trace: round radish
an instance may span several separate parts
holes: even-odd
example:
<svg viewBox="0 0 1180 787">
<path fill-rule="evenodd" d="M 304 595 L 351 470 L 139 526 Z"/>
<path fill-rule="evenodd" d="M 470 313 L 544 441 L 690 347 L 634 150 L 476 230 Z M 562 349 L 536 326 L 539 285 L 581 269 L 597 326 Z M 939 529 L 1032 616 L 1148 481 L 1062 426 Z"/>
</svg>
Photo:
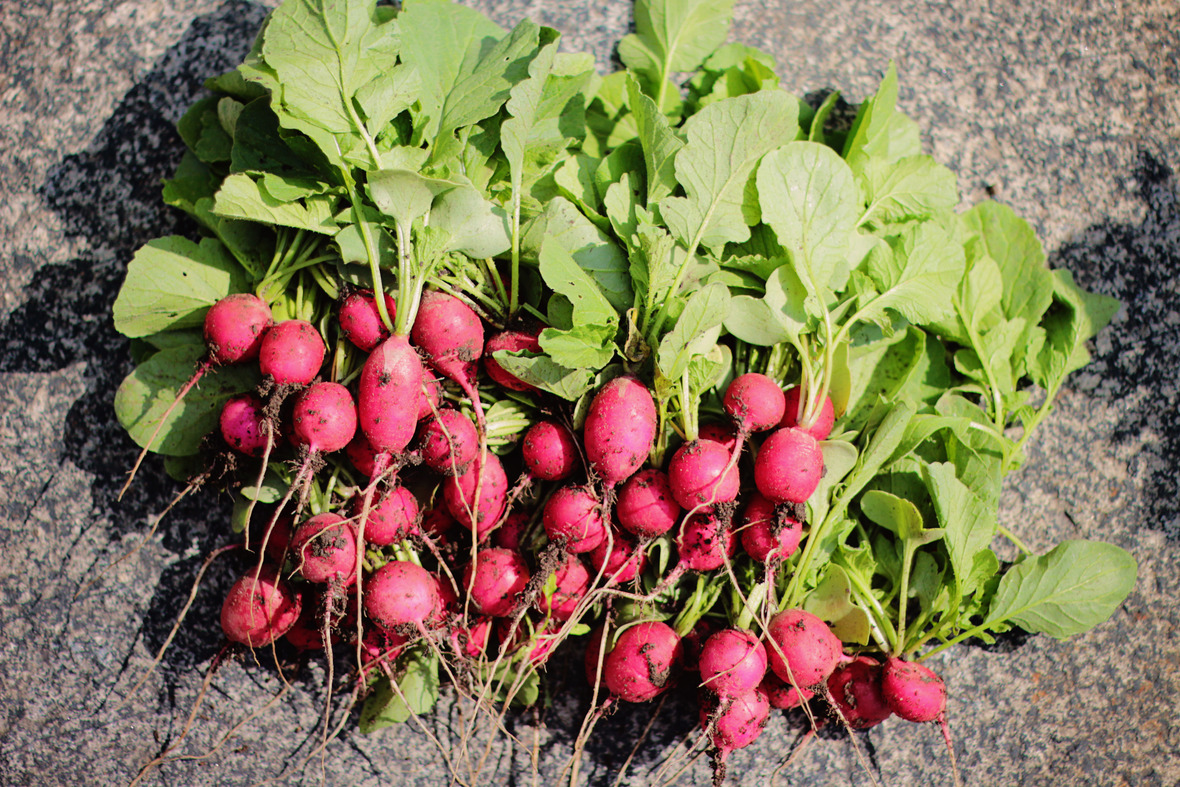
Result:
<svg viewBox="0 0 1180 787">
<path fill-rule="evenodd" d="M 681 508 L 674 498 L 668 477 L 663 471 L 644 468 L 628 479 L 619 492 L 615 506 L 615 512 L 621 525 L 631 533 L 643 539 L 656 537 L 670 530 L 679 519 Z"/>
<path fill-rule="evenodd" d="M 403 486 L 396 486 L 383 493 L 371 506 L 364 527 L 364 542 L 379 546 L 388 546 L 419 534 L 420 515 L 418 502 L 414 495 Z M 356 498 L 353 507 L 354 516 L 360 517 L 363 500 Z"/>
<path fill-rule="evenodd" d="M 421 626 L 436 615 L 441 608 L 437 579 L 429 572 L 414 563 L 395 560 L 385 564 L 370 576 L 365 586 L 364 605 L 366 613 L 382 628 L 389 630 L 408 625 Z"/>
<path fill-rule="evenodd" d="M 493 619 L 489 617 L 479 617 L 469 627 L 458 623 L 451 628 L 451 642 L 456 651 L 467 658 L 474 659 L 482 658 L 486 652 L 492 629 Z"/>
<path fill-rule="evenodd" d="M 443 393 L 442 383 L 436 377 L 424 371 L 421 386 L 422 395 L 419 401 L 419 407 L 417 419 L 421 421 L 431 417 L 440 409 Z"/>
<path fill-rule="evenodd" d="M 718 443 L 725 447 L 727 451 L 732 452 L 736 444 L 737 434 L 732 426 L 718 423 L 710 423 L 702 425 L 698 431 L 698 437 L 702 440 L 710 440 Z"/>
<path fill-rule="evenodd" d="M 735 629 L 724 629 L 715 633 L 705 642 L 699 657 L 699 667 L 702 683 L 705 687 L 722 697 L 736 697 L 750 692 L 762 682 L 767 670 L 767 657 L 765 647 L 752 632 Z"/>
<path fill-rule="evenodd" d="M 881 687 L 884 698 L 892 712 L 904 719 L 914 722 L 926 722 L 938 720 L 945 712 L 946 702 L 946 691 L 944 682 L 938 675 L 924 665 L 895 658 L 889 658 L 882 669 Z"/>
<path fill-rule="evenodd" d="M 342 336 L 353 345 L 366 352 L 370 352 L 382 341 L 389 337 L 390 333 L 381 320 L 375 296 L 372 290 L 354 290 L 341 301 L 338 317 Z M 392 321 L 396 313 L 396 300 L 387 293 L 383 293 L 384 303 L 388 316 Z"/>
<path fill-rule="evenodd" d="M 769 716 L 770 704 L 766 693 L 758 686 L 747 693 L 722 699 L 715 709 L 710 702 L 702 703 L 700 715 L 701 726 L 707 726 L 711 718 L 713 726 L 711 741 L 718 748 L 717 768 L 722 777 L 718 780 L 715 776 L 715 783 L 722 783 L 726 758 L 730 752 L 749 746 L 761 735 Z"/>
<path fill-rule="evenodd" d="M 605 581 L 615 584 L 623 584 L 634 580 L 646 567 L 646 552 L 638 548 L 635 542 L 630 536 L 615 529 L 612 539 L 605 539 L 590 552 L 590 561 L 596 572 L 602 570 Z M 608 555 L 608 541 L 611 548 Z"/>
<path fill-rule="evenodd" d="M 515 550 L 521 549 L 521 540 L 532 517 L 532 511 L 516 510 L 509 514 L 501 525 L 492 533 L 492 539 L 495 546 Z"/>
<path fill-rule="evenodd" d="M 723 400 L 723 406 L 727 413 L 738 425 L 740 429 L 746 432 L 757 432 L 775 427 L 782 418 L 786 407 L 786 400 L 783 392 L 775 381 L 768 376 L 758 373 L 746 373 L 734 379 L 727 388 Z"/>
<path fill-rule="evenodd" d="M 261 457 L 266 449 L 267 439 L 264 429 L 265 416 L 261 400 L 254 394 L 243 394 L 228 399 L 222 409 L 219 420 L 220 431 L 226 443 L 236 451 L 254 457 Z"/>
<path fill-rule="evenodd" d="M 354 582 L 357 550 L 355 526 L 336 513 L 321 513 L 310 518 L 296 527 L 292 536 L 291 547 L 301 574 L 306 580 L 316 583 L 338 582 L 347 586 Z"/>
<path fill-rule="evenodd" d="M 755 483 L 759 492 L 774 503 L 802 503 L 807 501 L 816 489 L 823 474 L 823 455 L 818 442 L 810 435 L 798 428 L 783 428 L 775 431 L 763 442 L 754 464 Z"/>
<path fill-rule="evenodd" d="M 584 425 L 584 444 L 588 461 L 593 471 L 609 488 L 625 481 L 647 461 L 654 440 L 657 422 L 655 404 L 650 391 L 636 377 L 625 375 L 612 380 L 602 387 L 592 400 Z"/>
<path fill-rule="evenodd" d="M 603 667 L 603 679 L 608 690 L 623 700 L 629 702 L 644 702 L 660 694 L 671 685 L 683 659 L 680 638 L 672 628 L 663 622 L 650 621 L 636 624 L 625 629 L 619 636 L 614 646 L 607 655 Z"/>
<path fill-rule="evenodd" d="M 674 454 L 669 464 L 668 473 L 669 484 L 676 502 L 685 509 L 732 501 L 736 499 L 740 484 L 737 465 L 729 466 L 731 453 L 720 444 L 707 440 L 695 440 L 684 444 Z"/>
<path fill-rule="evenodd" d="M 835 420 L 834 407 L 830 397 L 826 397 L 821 410 L 812 424 L 808 425 L 800 425 L 799 420 L 802 413 L 802 406 L 799 387 L 795 386 L 788 389 L 785 393 L 785 407 L 784 414 L 778 425 L 782 428 L 793 427 L 800 427 L 815 439 L 821 441 L 827 439 L 832 430 Z"/>
<path fill-rule="evenodd" d="M 755 561 L 764 563 L 784 560 L 792 555 L 797 549 L 802 536 L 802 523 L 786 512 L 776 510 L 776 506 L 759 493 L 755 492 L 743 511 L 741 522 L 741 542 L 744 549 Z"/>
<path fill-rule="evenodd" d="M 567 486 L 559 489 L 551 496 L 543 511 L 543 526 L 550 540 L 556 542 L 564 542 L 566 550 L 573 553 L 590 552 L 605 539 L 606 531 L 600 501 L 588 488 L 577 486 Z"/>
<path fill-rule="evenodd" d="M 236 581 L 224 600 L 220 618 L 223 631 L 229 640 L 252 647 L 258 647 L 267 645 L 284 635 L 298 620 L 301 610 L 301 596 L 292 589 L 290 585 L 280 578 L 278 570 L 271 565 L 265 565 L 256 571 L 252 569 Z"/>
<path fill-rule="evenodd" d="M 478 458 L 470 462 L 466 470 L 460 474 L 446 478 L 443 484 L 443 495 L 447 508 L 456 521 L 475 532 L 482 541 L 489 528 L 498 521 L 506 506 L 508 485 L 506 475 L 500 460 L 495 454 L 488 452 L 482 461 Z"/>
<path fill-rule="evenodd" d="M 351 394 L 343 385 L 333 382 L 319 382 L 305 389 L 296 400 L 292 417 L 294 438 L 301 444 L 307 445 L 311 450 L 326 453 L 330 453 L 342 450 L 351 442 L 356 432 L 357 422 L 356 408 Z"/>
<path fill-rule="evenodd" d="M 767 631 L 774 644 L 767 644 L 770 665 L 775 674 L 786 683 L 803 688 L 809 688 L 824 682 L 835 668 L 842 654 L 842 644 L 821 619 L 801 609 L 790 609 L 779 613 L 772 619 Z"/>
<path fill-rule="evenodd" d="M 501 642 L 501 651 L 506 654 L 513 654 L 524 648 L 529 647 L 527 659 L 530 664 L 537 665 L 543 664 L 560 641 L 556 634 L 561 625 L 552 620 L 544 624 L 531 624 L 528 618 L 523 619 L 513 629 L 513 621 L 508 618 L 499 618 L 496 623 L 496 630 Z"/>
<path fill-rule="evenodd" d="M 510 352 L 525 351 L 536 353 L 542 351 L 538 338 L 541 328 L 539 327 L 532 331 L 516 330 L 499 332 L 488 339 L 485 345 L 483 357 L 484 368 L 490 378 L 501 387 L 517 391 L 536 391 L 535 387 L 507 372 L 494 357 L 494 353 L 501 350 Z"/>
<path fill-rule="evenodd" d="M 589 573 L 579 558 L 574 554 L 566 553 L 564 561 L 553 571 L 554 588 L 551 594 L 542 593 L 538 595 L 536 605 L 541 612 L 557 620 L 567 620 L 573 613 L 581 600 L 589 590 L 590 580 Z"/>
<path fill-rule="evenodd" d="M 259 350 L 259 368 L 264 376 L 270 375 L 278 385 L 308 385 L 318 375 L 326 354 L 325 342 L 314 326 L 304 320 L 287 320 L 272 327 L 266 332 Z"/>
<path fill-rule="evenodd" d="M 852 729 L 867 729 L 887 719 L 892 712 L 882 692 L 882 665 L 872 658 L 862 655 L 836 668 L 828 679 L 827 684 L 831 700 Z"/>
<path fill-rule="evenodd" d="M 535 423 L 526 433 L 522 443 L 522 454 L 523 460 L 530 473 L 541 480 L 550 481 L 562 480 L 572 474 L 579 462 L 579 455 L 573 436 L 563 426 L 548 420 Z"/>
<path fill-rule="evenodd" d="M 783 681 L 772 671 L 768 671 L 760 687 L 767 693 L 772 708 L 787 710 L 799 707 L 814 696 L 814 691 L 806 688 L 798 688 Z"/>
<path fill-rule="evenodd" d="M 472 603 L 481 614 L 497 617 L 509 615 L 517 605 L 519 595 L 528 584 L 530 577 L 528 566 L 519 552 L 495 547 L 481 549 L 476 555 L 473 572 L 472 564 L 468 564 L 464 572 L 463 583 L 468 589 Z"/>
<path fill-rule="evenodd" d="M 479 437 L 475 426 L 470 419 L 457 410 L 449 408 L 439 410 L 437 418 L 429 420 L 422 429 L 420 444 L 424 463 L 433 470 L 444 475 L 452 475 L 463 472 L 479 451 Z"/>
<path fill-rule="evenodd" d="M 476 313 L 458 298 L 437 291 L 429 290 L 423 293 L 411 333 L 413 343 L 424 351 L 431 366 L 450 379 L 469 385 L 474 385 L 477 363 L 483 351 L 484 339 L 483 325 Z"/>
<path fill-rule="evenodd" d="M 681 536 L 676 542 L 681 564 L 687 569 L 697 571 L 712 571 L 724 565 L 726 557 L 732 558 L 736 551 L 737 540 L 735 534 L 714 512 L 704 511 L 693 515 L 684 523 Z"/>
<path fill-rule="evenodd" d="M 265 333 L 272 322 L 271 310 L 264 300 L 254 295 L 242 293 L 225 296 L 212 305 L 206 314 L 204 322 L 204 337 L 209 353 L 210 361 L 215 365 L 228 365 L 241 363 L 258 357 Z"/>
<path fill-rule="evenodd" d="M 362 431 L 357 430 L 353 439 L 345 448 L 345 453 L 356 469 L 365 476 L 371 478 L 376 468 L 376 457 L 377 453 Z"/>
</svg>

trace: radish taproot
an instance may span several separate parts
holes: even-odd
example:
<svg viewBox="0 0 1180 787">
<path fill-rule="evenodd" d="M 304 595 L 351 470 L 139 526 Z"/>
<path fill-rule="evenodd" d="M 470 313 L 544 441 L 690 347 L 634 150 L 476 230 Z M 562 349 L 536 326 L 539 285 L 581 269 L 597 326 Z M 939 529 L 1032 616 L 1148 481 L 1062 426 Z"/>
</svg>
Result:
<svg viewBox="0 0 1180 787">
<path fill-rule="evenodd" d="M 497 384 L 503 388 L 520 392 L 537 391 L 535 387 L 523 381 L 506 371 L 494 357 L 494 353 L 501 351 L 514 352 L 525 351 L 534 353 L 541 352 L 539 337 L 541 326 L 533 330 L 512 330 L 502 331 L 491 336 L 485 344 L 483 356 L 483 366 L 488 376 Z"/>
<path fill-rule="evenodd" d="M 372 290 L 354 290 L 343 298 L 340 304 L 338 315 L 341 336 L 358 348 L 369 353 L 382 341 L 390 336 L 390 332 L 382 321 L 377 305 L 376 298 Z M 387 293 L 383 293 L 385 309 L 391 320 L 396 316 L 396 300 Z"/>
<path fill-rule="evenodd" d="M 853 729 L 860 730 L 870 728 L 890 717 L 893 711 L 884 696 L 882 680 L 882 664 L 869 656 L 861 655 L 837 667 L 829 677 L 827 682 L 828 696 L 844 721 Z"/>
<path fill-rule="evenodd" d="M 434 471 L 443 475 L 455 475 L 463 472 L 479 453 L 479 436 L 475 425 L 462 413 L 452 408 L 445 408 L 438 411 L 437 417 L 426 422 L 422 429 L 419 443 L 423 462 Z"/>
<path fill-rule="evenodd" d="M 261 399 L 252 392 L 232 397 L 223 405 L 219 418 L 219 429 L 224 440 L 231 448 L 248 456 L 258 458 L 264 454 L 268 440 L 267 432 L 267 420 Z"/>
<path fill-rule="evenodd" d="M 681 508 L 673 495 L 667 474 L 660 470 L 649 468 L 637 472 L 624 483 L 617 496 L 614 512 L 620 523 L 626 530 L 642 539 L 654 538 L 669 531 L 680 518 Z"/>
<path fill-rule="evenodd" d="M 408 561 L 392 560 L 373 573 L 365 583 L 364 608 L 369 617 L 378 625 L 387 631 L 395 631 L 400 627 L 420 628 L 440 611 L 441 604 L 436 577 L 422 567 Z"/>
<path fill-rule="evenodd" d="M 699 668 L 702 685 L 722 697 L 735 697 L 748 693 L 760 685 L 767 671 L 768 660 L 765 647 L 752 632 L 738 629 L 724 629 L 715 633 L 706 640 L 699 656 Z"/>
<path fill-rule="evenodd" d="M 496 617 L 508 616 L 517 606 L 520 594 L 528 584 L 531 575 L 528 566 L 520 552 L 496 547 L 480 549 L 473 563 L 469 563 L 464 571 L 463 584 L 467 589 L 473 605 L 481 614 Z"/>
<path fill-rule="evenodd" d="M 805 503 L 815 491 L 823 474 L 823 455 L 818 442 L 808 433 L 800 429 L 791 427 L 777 429 L 763 441 L 754 463 L 754 478 L 756 487 L 761 494 L 774 503 Z"/>
<path fill-rule="evenodd" d="M 566 428 L 551 420 L 543 420 L 531 426 L 525 434 L 522 444 L 522 457 L 526 467 L 533 476 L 545 481 L 558 481 L 569 477 L 581 462 L 574 438 Z"/>
<path fill-rule="evenodd" d="M 593 492 L 584 486 L 565 486 L 558 489 L 550 498 L 544 507 L 542 522 L 547 535 L 551 541 L 564 544 L 568 552 L 577 553 L 592 551 L 606 538 L 606 526 L 603 516 L 601 502 Z"/>
<path fill-rule="evenodd" d="M 778 425 L 780 428 L 799 427 L 818 441 L 826 440 L 832 431 L 835 419 L 834 406 L 830 397 L 825 397 L 823 405 L 811 423 L 803 424 L 799 421 L 803 416 L 806 402 L 801 400 L 801 390 L 799 386 L 793 386 L 785 391 L 785 411 Z"/>
<path fill-rule="evenodd" d="M 475 532 L 481 541 L 501 517 L 507 504 L 508 482 L 502 463 L 496 454 L 489 452 L 470 462 L 465 471 L 445 479 L 443 485 L 443 496 L 448 510 L 457 522 Z"/>
<path fill-rule="evenodd" d="M 743 510 L 740 521 L 740 533 L 743 549 L 756 561 L 762 563 L 775 563 L 787 559 L 796 552 L 802 537 L 802 523 L 784 509 L 779 508 L 759 493 L 755 491 Z"/>
<path fill-rule="evenodd" d="M 730 462 L 731 453 L 721 444 L 708 440 L 695 440 L 684 444 L 675 452 L 668 466 L 669 485 L 675 500 L 682 508 L 691 509 L 733 501 L 737 497 L 740 481 L 736 465 Z"/>
<path fill-rule="evenodd" d="M 893 713 L 906 720 L 920 723 L 938 720 L 946 710 L 946 691 L 944 682 L 936 673 L 921 664 L 891 657 L 884 664 L 881 675 L 881 689 L 885 701 Z"/>
<path fill-rule="evenodd" d="M 325 512 L 311 517 L 296 527 L 292 535 L 291 548 L 301 575 L 311 583 L 338 583 L 345 586 L 350 585 L 355 581 L 355 558 L 357 547 L 355 525 L 335 513 Z"/>
</svg>

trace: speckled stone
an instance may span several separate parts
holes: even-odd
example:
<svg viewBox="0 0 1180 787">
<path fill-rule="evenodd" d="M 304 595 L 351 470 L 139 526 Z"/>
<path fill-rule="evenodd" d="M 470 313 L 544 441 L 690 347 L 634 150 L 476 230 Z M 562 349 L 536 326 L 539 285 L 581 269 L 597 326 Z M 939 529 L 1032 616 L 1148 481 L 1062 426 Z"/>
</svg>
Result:
<svg viewBox="0 0 1180 787">
<path fill-rule="evenodd" d="M 1067 537 L 1106 538 L 1130 550 L 1141 563 L 1138 587 L 1110 622 L 1064 643 L 1037 636 L 1007 650 L 960 647 L 933 660 L 951 689 L 949 713 L 961 778 L 968 785 L 1175 785 L 1180 783 L 1180 559 L 1180 395 L 1180 206 L 1180 37 L 1171 0 L 973 2 L 746 0 L 738 8 L 732 38 L 775 52 L 785 87 L 799 94 L 836 87 L 852 102 L 871 94 L 891 58 L 898 64 L 901 108 L 919 121 L 928 151 L 958 172 L 965 203 L 994 194 L 1031 220 L 1055 265 L 1070 268 L 1083 286 L 1121 298 L 1126 306 L 1094 344 L 1095 362 L 1072 379 L 1004 495 L 1003 523 L 1040 549 Z M 138 553 L 98 576 L 100 569 L 136 546 L 179 489 L 151 462 L 127 498 L 114 498 L 136 452 L 114 422 L 109 402 L 131 362 L 110 320 L 110 307 L 134 248 L 155 236 L 189 227 L 159 201 L 159 184 L 179 159 L 181 145 L 173 126 L 208 76 L 239 62 L 267 8 L 239 0 L 29 0 L 0 7 L 0 497 L 0 784 L 127 784 L 144 764 L 179 737 L 218 646 L 217 607 L 240 565 L 216 562 L 165 660 L 134 695 L 129 693 L 167 637 L 205 554 L 225 540 L 226 501 L 203 494 L 182 500 Z M 445 760 L 421 730 L 409 725 L 367 737 L 348 731 L 317 755 L 327 676 L 314 664 L 292 677 L 287 695 L 275 670 L 230 660 L 217 669 L 180 754 L 210 756 L 168 763 L 148 776 L 149 784 L 447 784 Z M 951 785 L 950 759 L 936 728 L 892 720 L 854 739 L 825 733 L 807 742 L 786 768 L 781 763 L 802 742 L 800 720 L 775 715 L 760 741 L 729 759 L 732 784 Z M 677 694 L 662 704 L 628 709 L 602 721 L 582 760 L 583 783 L 610 785 L 655 711 L 659 714 L 621 783 L 649 784 L 686 766 L 677 783 L 709 784 L 706 758 L 687 765 L 696 713 L 691 699 Z M 555 675 L 554 703 L 540 721 L 529 714 L 507 721 L 520 745 L 494 744 L 481 782 L 553 785 L 565 764 L 587 700 L 573 670 Z M 538 0 L 475 2 L 504 25 L 527 15 L 565 32 L 564 47 L 592 52 L 604 70 L 630 21 L 630 4 Z M 425 721 L 444 740 L 463 723 L 453 702 Z M 538 747 L 538 776 L 528 757 Z"/>
</svg>

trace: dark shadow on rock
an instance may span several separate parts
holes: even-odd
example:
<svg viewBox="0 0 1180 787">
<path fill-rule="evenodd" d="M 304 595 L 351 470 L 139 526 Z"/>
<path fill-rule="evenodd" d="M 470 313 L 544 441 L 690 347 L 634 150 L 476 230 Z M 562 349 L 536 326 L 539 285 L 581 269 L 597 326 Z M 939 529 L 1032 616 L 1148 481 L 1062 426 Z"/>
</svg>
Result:
<svg viewBox="0 0 1180 787">
<path fill-rule="evenodd" d="M 1066 384 L 1092 397 L 1126 408 L 1113 436 L 1115 440 L 1142 447 L 1129 459 L 1128 478 L 1145 478 L 1147 488 L 1141 499 L 1147 510 L 1141 519 L 1149 528 L 1162 530 L 1170 541 L 1180 540 L 1180 478 L 1175 471 L 1180 464 L 1180 327 L 1180 182 L 1159 153 L 1141 149 L 1138 165 L 1130 177 L 1144 209 L 1143 221 L 1137 225 L 1105 223 L 1090 227 L 1062 245 L 1050 257 L 1051 267 L 1071 270 L 1081 287 L 1117 297 L 1123 304 L 1122 312 L 1099 338 L 1092 365 L 1073 375 Z"/>
</svg>

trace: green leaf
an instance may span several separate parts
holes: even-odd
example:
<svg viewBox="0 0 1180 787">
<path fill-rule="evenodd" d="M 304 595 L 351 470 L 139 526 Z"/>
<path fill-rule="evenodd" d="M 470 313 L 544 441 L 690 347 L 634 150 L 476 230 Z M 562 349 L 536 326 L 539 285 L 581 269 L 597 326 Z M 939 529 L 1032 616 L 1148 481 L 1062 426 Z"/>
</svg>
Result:
<svg viewBox="0 0 1180 787">
<path fill-rule="evenodd" d="M 868 490 L 862 497 L 860 503 L 862 512 L 876 524 L 889 530 L 903 540 L 919 539 L 925 531 L 922 515 L 914 504 L 908 500 L 881 490 Z"/>
<path fill-rule="evenodd" d="M 371 198 L 381 212 L 393 218 L 402 232 L 407 232 L 413 221 L 424 215 L 429 211 L 436 196 L 456 186 L 453 182 L 424 176 L 408 169 L 381 169 L 369 174 L 368 185 Z"/>
<path fill-rule="evenodd" d="M 898 84 L 895 65 L 891 62 L 874 98 L 864 102 L 852 129 L 847 137 L 843 156 L 853 173 L 860 175 L 865 171 L 869 161 L 875 159 L 886 163 L 920 153 L 920 144 L 916 124 L 896 110 Z"/>
<path fill-rule="evenodd" d="M 594 386 L 594 373 L 591 369 L 563 367 L 544 355 L 513 354 L 506 351 L 496 351 L 494 357 L 506 371 L 530 385 L 558 396 L 569 401 L 575 401 Z"/>
<path fill-rule="evenodd" d="M 661 85 L 675 72 L 693 71 L 726 40 L 732 16 L 733 0 L 637 0 L 634 10 L 636 33 L 625 36 L 618 45 L 619 57 L 627 67 L 646 76 L 650 85 Z"/>
<path fill-rule="evenodd" d="M 1032 381 L 1046 390 L 1055 390 L 1067 374 L 1085 365 L 1090 359 L 1084 344 L 1110 322 L 1120 305 L 1117 300 L 1104 295 L 1089 293 L 1077 287 L 1069 271 L 1057 270 L 1053 272 L 1053 306 L 1047 311 L 1043 323 L 1046 339 L 1038 356 L 1030 360 L 1029 370 Z"/>
<path fill-rule="evenodd" d="M 263 191 L 257 182 L 246 174 L 230 174 L 222 183 L 215 197 L 213 211 L 218 216 L 236 219 L 242 219 L 329 235 L 333 234 L 339 229 L 334 217 L 336 199 L 330 195 L 309 195 L 301 201 L 285 201 L 278 199 Z"/>
<path fill-rule="evenodd" d="M 660 340 L 657 358 L 657 362 L 664 377 L 673 380 L 683 374 L 693 356 L 706 354 L 717 342 L 721 326 L 729 311 L 729 295 L 727 287 L 720 283 L 713 283 L 693 293 L 672 330 Z"/>
<path fill-rule="evenodd" d="M 135 369 L 120 385 L 115 397 L 115 411 L 120 423 L 138 445 L 144 448 L 167 410 L 172 406 L 179 391 L 188 383 L 205 352 L 202 346 L 185 345 L 172 349 L 161 350 Z M 216 429 L 220 412 L 225 402 L 231 397 L 254 389 L 260 382 L 258 370 L 247 365 L 214 368 L 204 374 L 199 382 L 172 411 L 150 448 L 154 452 L 171 456 L 182 456 L 196 453 L 204 437 Z"/>
<path fill-rule="evenodd" d="M 370 136 L 377 138 L 395 117 L 411 107 L 422 93 L 422 77 L 414 67 L 402 65 L 392 68 L 358 89 L 356 93 L 356 99 L 365 116 L 365 126 Z"/>
<path fill-rule="evenodd" d="M 685 144 L 672 130 L 665 115 L 658 110 L 654 101 L 642 92 L 638 82 L 629 73 L 626 84 L 637 127 L 639 140 L 645 161 L 647 190 L 645 205 L 652 205 L 672 193 L 678 185 L 675 172 L 675 156 Z"/>
<path fill-rule="evenodd" d="M 871 254 L 867 264 L 867 272 L 881 291 L 864 315 L 865 319 L 883 319 L 883 312 L 887 309 L 895 311 L 912 323 L 918 324 L 939 319 L 953 310 L 953 298 L 963 274 L 966 262 L 962 247 L 954 243 L 944 231 L 931 221 L 910 226 L 890 244 L 891 253 Z"/>
<path fill-rule="evenodd" d="M 519 195 L 522 187 L 525 154 L 531 130 L 536 121 L 546 81 L 552 71 L 557 48 L 556 36 L 552 36 L 552 41 L 542 41 L 542 46 L 528 67 L 528 77 L 512 87 L 505 108 L 510 116 L 501 123 L 500 132 L 501 146 L 509 165 L 511 185 L 514 195 Z"/>
<path fill-rule="evenodd" d="M 849 240 L 858 219 L 856 186 L 850 169 L 831 148 L 813 142 L 799 141 L 786 144 L 765 157 L 758 169 L 757 189 L 764 220 L 774 231 L 780 244 L 790 253 L 793 268 L 815 304 L 808 312 L 819 313 L 824 293 L 845 261 Z"/>
<path fill-rule="evenodd" d="M 952 171 L 926 155 L 917 155 L 890 162 L 871 160 L 866 173 L 870 198 L 869 204 L 858 224 L 884 224 L 929 217 L 934 211 L 952 209 L 959 201 L 956 175 Z"/>
<path fill-rule="evenodd" d="M 115 328 L 127 337 L 144 337 L 161 332 L 201 327 L 208 308 L 226 295 L 246 291 L 249 285 L 241 269 L 218 241 L 206 238 L 198 244 L 179 236 L 168 236 L 150 241 L 136 252 L 128 267 L 127 276 L 112 307 Z"/>
<path fill-rule="evenodd" d="M 595 282 L 615 311 L 622 312 L 633 305 L 628 259 L 616 243 L 591 222 L 569 201 L 559 197 L 550 202 L 541 218 L 535 225 L 537 232 L 524 240 L 524 247 L 540 248 L 543 239 L 545 243 L 553 242 L 565 250 Z"/>
<path fill-rule="evenodd" d="M 956 468 L 950 463 L 932 463 L 923 466 L 923 475 L 940 524 L 945 532 L 945 541 L 956 583 L 962 596 L 970 594 L 976 586 L 970 584 L 979 578 L 975 575 L 980 552 L 990 552 L 989 547 L 996 531 L 997 522 L 995 508 L 973 493 L 971 489 L 956 477 Z"/>
<path fill-rule="evenodd" d="M 989 629 L 1004 623 L 1013 623 L 1033 633 L 1043 633 L 1061 639 L 1086 631 L 1109 618 L 1134 587 L 1137 573 L 1136 561 L 1128 552 L 1114 545 L 1096 541 L 1070 540 L 1060 544 L 1044 555 L 1026 559 L 1012 568 L 1001 578 L 985 624 Z"/>
<path fill-rule="evenodd" d="M 698 244 L 717 250 L 727 242 L 741 243 L 750 237 L 749 226 L 759 222 L 759 199 L 765 208 L 769 200 L 760 187 L 757 193 L 751 187 L 754 174 L 761 158 L 786 140 L 796 136 L 798 105 L 781 91 L 766 91 L 710 104 L 685 122 L 684 129 L 687 142 L 675 157 L 675 173 L 687 196 L 665 198 L 658 205 L 669 231 L 686 247 L 694 251 Z"/>
<path fill-rule="evenodd" d="M 768 308 L 772 319 L 782 330 L 791 344 L 797 348 L 802 348 L 801 337 L 808 332 L 809 325 L 812 321 L 807 312 L 807 303 L 810 292 L 793 266 L 786 264 L 778 267 L 766 281 L 765 304 Z"/>
<path fill-rule="evenodd" d="M 765 300 L 745 295 L 738 295 L 731 299 L 729 313 L 724 322 L 724 327 L 727 332 L 746 343 L 769 347 L 789 340 L 790 336 L 785 329 L 779 325 L 775 315 Z"/>
<path fill-rule="evenodd" d="M 849 348 L 848 358 L 849 384 L 846 408 L 851 413 L 847 424 L 849 429 L 860 430 L 869 416 L 873 402 L 879 397 L 885 401 L 892 401 L 900 396 L 911 399 L 907 394 L 920 360 L 924 357 L 925 333 L 912 326 L 905 331 L 873 341 L 857 344 Z"/>
<path fill-rule="evenodd" d="M 438 701 L 439 687 L 437 656 L 429 649 L 418 649 L 413 652 L 413 657 L 407 660 L 402 675 L 396 680 L 402 696 L 393 688 L 388 677 L 382 677 L 362 707 L 358 726 L 361 734 L 369 734 L 386 727 L 407 721 L 413 715 L 421 715 L 430 711 Z"/>
<path fill-rule="evenodd" d="M 810 522 L 822 522 L 828 513 L 831 499 L 830 491 L 837 487 L 856 465 L 858 457 L 858 452 L 853 444 L 843 440 L 826 440 L 820 442 L 824 465 L 824 472 L 814 494 L 807 500 L 808 516 Z"/>
<path fill-rule="evenodd" d="M 446 250 L 462 253 L 476 259 L 490 258 L 507 251 L 510 247 L 510 220 L 505 210 L 485 197 L 475 188 L 464 185 L 443 192 L 430 208 L 430 227 L 445 231 L 450 237 Z"/>
</svg>

